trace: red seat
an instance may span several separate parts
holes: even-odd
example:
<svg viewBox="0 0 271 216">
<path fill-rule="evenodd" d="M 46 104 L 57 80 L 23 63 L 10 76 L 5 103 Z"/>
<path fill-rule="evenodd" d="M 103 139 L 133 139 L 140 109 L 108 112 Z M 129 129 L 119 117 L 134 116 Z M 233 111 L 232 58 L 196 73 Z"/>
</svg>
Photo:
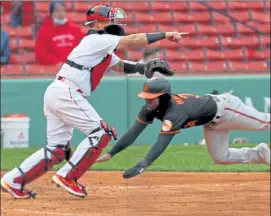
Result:
<svg viewBox="0 0 271 216">
<path fill-rule="evenodd" d="M 217 35 L 215 26 L 209 25 L 200 24 L 200 26 L 198 23 L 197 28 L 199 34 L 213 35 Z"/>
<path fill-rule="evenodd" d="M 127 2 L 129 1 L 121 2 L 119 1 L 113 4 L 114 7 L 118 7 L 124 10 L 125 12 L 130 11 L 146 11 L 146 12 L 150 10 L 149 2 L 145 1 L 141 2 L 140 1 L 134 2 Z"/>
<path fill-rule="evenodd" d="M 235 32 L 234 26 L 230 23 L 225 23 L 224 25 L 220 24 L 221 25 L 217 25 L 215 26 L 217 34 L 228 35 L 233 35 Z"/>
<path fill-rule="evenodd" d="M 256 2 L 252 1 L 246 1 L 246 7 L 249 9 L 258 10 L 262 10 L 263 13 L 264 5 L 263 1 L 254 1 Z"/>
<path fill-rule="evenodd" d="M 265 46 L 270 46 L 270 37 L 266 36 L 268 37 L 261 36 L 260 39 L 262 45 Z"/>
<path fill-rule="evenodd" d="M 222 57 L 225 59 L 236 60 L 243 60 L 244 56 L 243 50 L 241 49 L 236 49 L 228 51 L 222 53 Z"/>
<path fill-rule="evenodd" d="M 25 39 L 20 39 L 19 42 L 19 49 L 30 51 L 34 51 L 35 49 L 35 40 Z"/>
<path fill-rule="evenodd" d="M 30 75 L 56 75 L 58 72 L 60 68 L 60 66 L 56 65 L 49 66 L 45 66 L 36 64 L 27 64 L 25 68 L 26 68 L 26 73 Z"/>
<path fill-rule="evenodd" d="M 69 13 L 68 14 L 68 18 L 72 20 L 74 22 L 79 24 L 83 24 L 85 21 L 85 13 L 73 12 Z"/>
<path fill-rule="evenodd" d="M 216 9 L 221 10 L 226 10 L 227 8 L 226 2 L 224 1 L 216 1 L 218 2 L 214 1 L 209 1 L 206 3 Z"/>
<path fill-rule="evenodd" d="M 166 12 L 162 13 L 162 12 L 160 13 L 155 13 L 151 15 L 152 14 L 142 13 L 136 13 L 136 22 L 140 24 L 143 23 L 171 23 L 172 21 L 172 17 L 170 13 Z"/>
<path fill-rule="evenodd" d="M 230 22 L 230 18 L 226 16 L 221 14 L 214 11 L 213 14 L 213 19 L 215 23 L 228 23 Z M 220 2 L 213 2 L 216 3 L 222 3 Z"/>
<path fill-rule="evenodd" d="M 231 72 L 232 71 L 250 71 L 254 72 L 261 71 L 268 71 L 268 66 L 266 62 L 262 60 L 263 61 L 256 61 L 244 63 L 237 61 L 231 61 L 229 64 Z"/>
<path fill-rule="evenodd" d="M 224 47 L 238 48 L 241 47 L 245 46 L 246 47 L 255 47 L 255 49 L 258 45 L 258 41 L 257 36 L 249 36 L 251 37 L 240 38 L 236 38 L 226 37 L 222 38 L 222 43 Z"/>
<path fill-rule="evenodd" d="M 179 32 L 189 32 L 189 35 L 187 36 L 192 35 L 193 35 L 197 33 L 197 31 L 194 24 L 184 24 L 186 25 L 182 25 L 178 27 Z"/>
<path fill-rule="evenodd" d="M 247 0 L 246 2 L 238 1 L 239 2 L 235 1 L 228 1 L 228 8 L 231 10 L 246 9 L 248 8 L 247 4 Z"/>
<path fill-rule="evenodd" d="M 10 26 L 4 26 L 3 29 L 8 32 L 9 36 L 13 38 L 14 37 L 20 37 L 29 38 L 27 39 L 33 38 L 32 26 L 26 26 L 15 28 L 14 28 Z"/>
<path fill-rule="evenodd" d="M 159 41 L 153 44 L 152 47 L 156 47 L 170 49 L 176 49 L 180 48 L 180 44 L 166 40 L 163 40 Z"/>
<path fill-rule="evenodd" d="M 246 54 L 249 60 L 250 59 L 270 59 L 270 49 L 262 50 L 264 51 L 259 51 L 252 49 L 248 49 L 246 50 Z"/>
<path fill-rule="evenodd" d="M 257 21 L 265 23 L 269 23 L 270 26 L 270 12 L 268 13 L 264 13 L 252 11 L 252 16 L 254 21 Z"/>
<path fill-rule="evenodd" d="M 267 65 L 266 61 L 262 61 L 264 60 L 260 61 L 250 62 L 247 63 L 247 67 L 249 71 L 257 72 L 258 70 L 261 71 L 267 71 L 265 72 L 269 71 L 268 65 Z"/>
<path fill-rule="evenodd" d="M 230 11 L 229 14 L 231 16 L 239 21 L 247 22 L 248 21 L 251 19 L 249 15 L 248 10 L 238 10 L 240 11 L 234 12 Z"/>
<path fill-rule="evenodd" d="M 254 30 L 253 30 L 250 28 L 243 25 L 239 23 L 235 24 L 237 25 L 237 31 L 241 34 L 248 34 L 253 33 L 254 34 L 255 33 Z"/>
<path fill-rule="evenodd" d="M 154 11 L 167 11 L 167 13 L 170 9 L 174 9 L 176 11 L 187 11 L 188 7 L 186 2 L 179 1 L 175 2 L 162 2 L 152 1 L 151 4 L 151 9 Z"/>
<path fill-rule="evenodd" d="M 179 56 L 179 59 L 187 60 L 200 61 L 204 60 L 204 53 L 202 49 L 196 49 L 198 50 L 194 50 L 187 52 L 179 52 L 179 55 L 177 55 L 177 54 L 176 52 L 176 57 Z"/>
<path fill-rule="evenodd" d="M 11 19 L 10 14 L 1 14 L 1 23 L 2 27 L 7 26 L 9 26 L 11 23 Z"/>
<path fill-rule="evenodd" d="M 175 70 L 176 73 L 180 72 L 187 71 L 187 66 L 185 62 L 183 61 L 175 61 L 171 62 L 169 61 L 168 63 L 171 67 L 174 71 Z"/>
<path fill-rule="evenodd" d="M 10 42 L 10 48 L 12 52 L 13 52 L 17 51 L 18 47 L 18 40 L 16 39 L 11 39 Z"/>
<path fill-rule="evenodd" d="M 202 71 L 207 71 L 208 67 L 207 69 L 207 65 L 202 62 L 197 62 L 189 61 L 189 70 L 192 71 L 200 71 L 204 72 Z"/>
<path fill-rule="evenodd" d="M 79 13 L 87 13 L 85 12 L 96 4 L 92 2 L 77 1 L 73 1 L 74 12 L 75 11 Z"/>
<path fill-rule="evenodd" d="M 1 65 L 1 75 L 23 75 L 24 73 L 24 69 L 22 65 L 20 64 L 11 64 L 7 65 Z"/>
<path fill-rule="evenodd" d="M 191 10 L 209 10 L 207 7 L 199 3 L 200 2 L 189 1 L 188 3 L 190 6 Z"/>
<path fill-rule="evenodd" d="M 132 50 L 134 51 L 128 51 L 126 55 L 127 55 L 127 60 L 134 61 L 138 61 L 142 59 L 143 59 L 144 55 L 143 57 L 143 52 L 139 51 L 138 51 Z"/>
<path fill-rule="evenodd" d="M 209 72 L 210 70 L 210 72 L 214 71 L 216 72 L 227 71 L 227 65 L 225 61 L 217 61 L 213 62 L 208 62 L 207 67 L 207 71 Z"/>
<path fill-rule="evenodd" d="M 159 25 L 158 26 L 158 31 L 163 32 L 170 32 L 175 31 L 182 32 L 182 30 L 180 26 L 171 25 L 161 24 Z"/>
<path fill-rule="evenodd" d="M 208 11 L 203 11 L 199 13 L 190 14 L 177 12 L 174 13 L 174 21 L 178 23 L 178 22 L 182 22 L 184 23 L 188 22 L 193 23 L 193 22 L 206 23 L 210 23 L 210 12 Z"/>
<path fill-rule="evenodd" d="M 208 54 L 205 56 L 209 59 L 207 60 L 222 60 L 223 58 L 223 53 L 219 51 L 208 49 L 206 54 Z"/>
<path fill-rule="evenodd" d="M 219 41 L 217 37 L 210 37 L 203 39 L 199 39 L 187 37 L 184 37 L 181 41 L 181 45 L 182 47 L 193 48 L 199 48 L 201 47 L 212 48 L 214 49 L 219 47 Z"/>
<path fill-rule="evenodd" d="M 13 58 L 13 62 L 16 63 L 26 63 L 31 64 L 35 63 L 36 59 L 35 61 L 35 53 L 33 52 L 29 53 L 26 53 L 12 54 Z"/>
</svg>

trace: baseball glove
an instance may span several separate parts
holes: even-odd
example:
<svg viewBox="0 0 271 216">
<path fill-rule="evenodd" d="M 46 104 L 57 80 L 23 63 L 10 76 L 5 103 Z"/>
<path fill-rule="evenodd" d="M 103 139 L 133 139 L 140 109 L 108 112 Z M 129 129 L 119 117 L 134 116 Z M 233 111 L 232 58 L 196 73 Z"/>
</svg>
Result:
<svg viewBox="0 0 271 216">
<path fill-rule="evenodd" d="M 152 78 L 154 74 L 154 72 L 158 72 L 166 76 L 173 76 L 175 73 L 171 68 L 168 63 L 162 60 L 158 59 L 153 59 L 145 64 L 143 69 L 144 71 L 144 75 L 148 78 Z"/>
</svg>

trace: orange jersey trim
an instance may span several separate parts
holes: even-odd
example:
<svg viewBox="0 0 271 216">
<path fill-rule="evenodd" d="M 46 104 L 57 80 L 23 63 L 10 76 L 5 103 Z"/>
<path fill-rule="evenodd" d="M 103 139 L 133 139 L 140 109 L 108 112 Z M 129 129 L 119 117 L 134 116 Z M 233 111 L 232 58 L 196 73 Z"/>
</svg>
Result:
<svg viewBox="0 0 271 216">
<path fill-rule="evenodd" d="M 180 132 L 180 130 L 176 130 L 174 131 L 170 131 L 168 132 L 164 131 L 160 131 L 160 134 L 175 134 Z"/>
<path fill-rule="evenodd" d="M 151 124 L 152 122 L 153 121 L 149 122 L 145 122 L 140 119 L 139 118 L 137 115 L 136 119 L 137 121 L 143 124 L 148 125 L 146 124 Z"/>
</svg>

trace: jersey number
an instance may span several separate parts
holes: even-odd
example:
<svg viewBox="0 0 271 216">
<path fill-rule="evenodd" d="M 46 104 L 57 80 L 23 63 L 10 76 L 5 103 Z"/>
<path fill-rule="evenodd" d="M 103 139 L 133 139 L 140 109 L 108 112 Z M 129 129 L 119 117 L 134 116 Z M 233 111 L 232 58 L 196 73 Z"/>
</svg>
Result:
<svg viewBox="0 0 271 216">
<path fill-rule="evenodd" d="M 199 99 L 200 97 L 201 96 L 190 94 L 178 94 L 178 96 L 174 95 L 173 98 L 176 102 L 178 105 L 184 104 L 184 99 L 188 99 L 189 97 L 193 97 Z"/>
</svg>

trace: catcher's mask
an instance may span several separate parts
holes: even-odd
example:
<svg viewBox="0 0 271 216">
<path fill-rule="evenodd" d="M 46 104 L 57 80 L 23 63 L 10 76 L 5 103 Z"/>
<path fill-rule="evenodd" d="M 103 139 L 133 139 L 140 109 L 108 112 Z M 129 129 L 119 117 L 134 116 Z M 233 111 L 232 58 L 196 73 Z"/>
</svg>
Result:
<svg viewBox="0 0 271 216">
<path fill-rule="evenodd" d="M 112 7 L 108 5 L 101 3 L 100 5 L 96 6 L 93 7 L 89 9 L 86 15 L 86 20 L 85 25 L 89 25 L 90 24 L 97 21 L 107 21 L 111 23 L 109 24 L 114 24 L 123 25 L 125 24 L 121 24 L 121 20 L 127 18 L 127 16 L 125 12 L 120 8 Z"/>
</svg>

